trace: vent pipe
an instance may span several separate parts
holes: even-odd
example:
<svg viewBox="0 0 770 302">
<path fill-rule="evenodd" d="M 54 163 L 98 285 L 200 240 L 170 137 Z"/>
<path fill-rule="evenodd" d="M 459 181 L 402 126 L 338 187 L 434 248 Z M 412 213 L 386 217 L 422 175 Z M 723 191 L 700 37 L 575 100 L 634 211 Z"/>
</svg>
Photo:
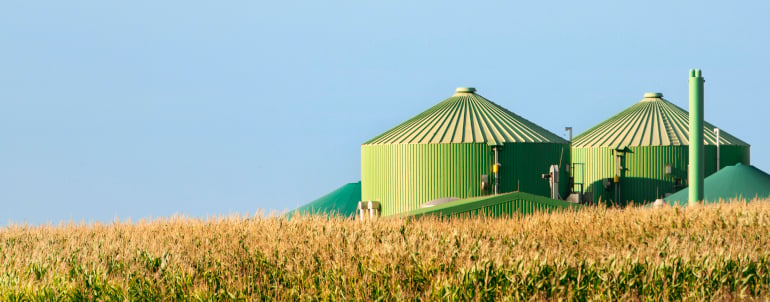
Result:
<svg viewBox="0 0 770 302">
<path fill-rule="evenodd" d="M 495 162 L 493 166 L 494 180 L 494 195 L 498 195 L 499 193 L 499 176 L 498 172 L 501 165 L 499 162 L 498 152 L 499 147 L 494 145 L 493 149 L 494 153 L 494 160 Z"/>
<path fill-rule="evenodd" d="M 716 137 L 716 170 L 719 171 L 720 169 L 720 132 L 719 128 L 714 128 L 714 130 Z"/>
<path fill-rule="evenodd" d="M 692 206 L 703 200 L 704 194 L 704 160 L 703 156 L 704 144 L 703 136 L 704 112 L 704 80 L 700 69 L 691 69 L 689 79 L 689 167 L 688 171 L 689 195 L 688 205 Z"/>
</svg>

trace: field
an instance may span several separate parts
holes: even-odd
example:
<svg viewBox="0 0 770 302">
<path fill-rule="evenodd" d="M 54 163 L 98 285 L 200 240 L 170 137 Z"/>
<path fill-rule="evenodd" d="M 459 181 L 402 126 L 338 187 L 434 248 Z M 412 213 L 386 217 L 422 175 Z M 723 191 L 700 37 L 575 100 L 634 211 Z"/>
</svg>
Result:
<svg viewBox="0 0 770 302">
<path fill-rule="evenodd" d="M 56 226 L 11 225 L 0 229 L 0 301 L 242 301 L 265 300 L 546 300 L 707 300 L 765 298 L 770 296 L 770 202 L 737 202 L 691 208 L 637 209 L 587 208 L 565 212 L 504 218 L 456 218 L 386 219 L 370 222 L 320 217 L 301 217 L 290 220 L 278 217 L 238 216 L 201 219 L 174 217 L 147 221 L 100 224 L 64 224 Z"/>
</svg>

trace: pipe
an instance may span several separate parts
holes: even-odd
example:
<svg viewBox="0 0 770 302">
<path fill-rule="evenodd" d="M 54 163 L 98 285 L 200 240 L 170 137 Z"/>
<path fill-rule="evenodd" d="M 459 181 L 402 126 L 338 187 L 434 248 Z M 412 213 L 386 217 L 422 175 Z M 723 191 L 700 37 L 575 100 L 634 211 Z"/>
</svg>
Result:
<svg viewBox="0 0 770 302">
<path fill-rule="evenodd" d="M 612 179 L 612 181 L 615 185 L 614 193 L 612 194 L 615 194 L 615 199 L 612 201 L 616 204 L 620 204 L 620 153 L 616 148 L 613 152 L 615 157 L 615 174 Z"/>
<path fill-rule="evenodd" d="M 559 173 L 560 173 L 558 165 L 551 165 L 550 169 L 551 179 L 550 177 L 551 185 L 551 198 L 557 200 L 558 200 L 562 199 L 559 192 Z"/>
<path fill-rule="evenodd" d="M 494 172 L 495 181 L 494 188 L 494 194 L 498 196 L 499 182 L 499 167 L 500 165 L 498 159 L 498 148 L 496 145 L 494 148 L 493 146 L 494 154 L 494 159 L 495 163 Z"/>
<path fill-rule="evenodd" d="M 688 178 L 689 188 L 688 192 L 689 197 L 688 202 L 690 206 L 694 205 L 703 200 L 704 192 L 704 167 L 703 148 L 704 144 L 703 137 L 704 109 L 704 80 L 700 69 L 691 69 L 689 80 L 689 161 Z"/>
<path fill-rule="evenodd" d="M 716 135 L 716 170 L 719 171 L 720 169 L 720 132 L 719 128 L 714 128 L 714 131 Z"/>
</svg>

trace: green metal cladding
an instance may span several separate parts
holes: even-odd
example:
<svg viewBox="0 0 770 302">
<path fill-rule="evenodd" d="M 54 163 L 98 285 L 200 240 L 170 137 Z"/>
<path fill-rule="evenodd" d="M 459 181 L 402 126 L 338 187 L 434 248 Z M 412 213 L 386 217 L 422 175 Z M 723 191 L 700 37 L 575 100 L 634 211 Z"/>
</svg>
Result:
<svg viewBox="0 0 770 302">
<path fill-rule="evenodd" d="M 347 217 L 355 216 L 358 203 L 361 199 L 361 181 L 358 182 L 345 184 L 339 188 L 327 194 L 286 214 L 289 217 L 300 214 L 309 215 L 324 215 L 331 216 L 335 215 Z"/>
<path fill-rule="evenodd" d="M 574 172 L 575 182 L 584 182 L 586 192 L 593 193 L 593 200 L 622 205 L 632 202 L 639 204 L 649 202 L 687 187 L 689 150 L 688 142 L 689 128 L 689 113 L 666 100 L 658 93 L 646 93 L 644 99 L 618 114 L 575 137 L 572 144 L 572 162 L 583 165 L 582 169 L 577 165 Z M 720 131 L 720 166 L 725 167 L 739 163 L 750 164 L 750 145 L 724 131 Z M 704 174 L 708 176 L 716 171 L 716 138 L 713 124 L 704 123 Z M 620 155 L 620 172 L 616 168 L 616 154 Z M 612 181 L 616 173 L 619 177 L 617 189 Z M 607 190 L 603 183 L 604 179 L 609 179 L 611 183 Z M 665 169 L 670 165 L 669 174 Z"/>
<path fill-rule="evenodd" d="M 744 199 L 751 202 L 755 198 L 761 200 L 770 197 L 770 175 L 754 166 L 738 164 L 733 166 L 724 167 L 719 171 L 706 178 L 704 182 L 704 197 L 703 202 L 708 203 L 727 202 Z M 689 194 L 688 190 L 682 190 L 665 198 L 666 202 L 671 205 L 678 205 L 683 206 L 689 203 Z"/>
<path fill-rule="evenodd" d="M 554 134 L 480 96 L 471 88 L 458 88 L 454 95 L 422 113 L 363 144 L 361 148 L 362 172 L 362 200 L 380 201 L 382 208 L 382 215 L 386 216 L 416 210 L 421 204 L 435 199 L 448 197 L 467 198 L 493 194 L 494 177 L 493 166 L 495 162 L 493 148 L 498 148 L 498 160 L 501 165 L 499 172 L 499 193 L 521 191 L 547 196 L 549 192 L 549 183 L 540 176 L 547 172 L 551 164 L 561 164 L 561 179 L 566 180 L 565 166 L 569 163 L 570 151 L 568 142 Z M 481 185 L 482 175 L 488 175 L 490 186 L 482 191 Z M 567 190 L 567 181 L 562 181 L 559 186 L 564 195 Z"/>
</svg>

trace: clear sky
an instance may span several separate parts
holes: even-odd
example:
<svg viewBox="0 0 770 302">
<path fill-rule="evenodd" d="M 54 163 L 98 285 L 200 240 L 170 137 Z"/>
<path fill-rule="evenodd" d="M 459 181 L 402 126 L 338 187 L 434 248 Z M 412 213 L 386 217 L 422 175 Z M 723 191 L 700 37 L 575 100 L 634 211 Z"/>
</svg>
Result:
<svg viewBox="0 0 770 302">
<path fill-rule="evenodd" d="M 108 221 L 174 215 L 200 216 L 291 209 L 360 178 L 360 144 L 450 96 L 457 86 L 475 86 L 481 95 L 563 137 L 565 125 L 574 127 L 576 135 L 640 100 L 644 92 L 662 92 L 665 98 L 686 109 L 688 69 L 702 68 L 705 79 L 705 120 L 751 144 L 752 165 L 770 172 L 768 133 L 770 52 L 770 1 L 612 1 L 587 3 L 572 1 L 500 1 L 496 2 L 410 1 L 1 1 L 0 7 L 0 225 L 12 222 Z"/>
</svg>

